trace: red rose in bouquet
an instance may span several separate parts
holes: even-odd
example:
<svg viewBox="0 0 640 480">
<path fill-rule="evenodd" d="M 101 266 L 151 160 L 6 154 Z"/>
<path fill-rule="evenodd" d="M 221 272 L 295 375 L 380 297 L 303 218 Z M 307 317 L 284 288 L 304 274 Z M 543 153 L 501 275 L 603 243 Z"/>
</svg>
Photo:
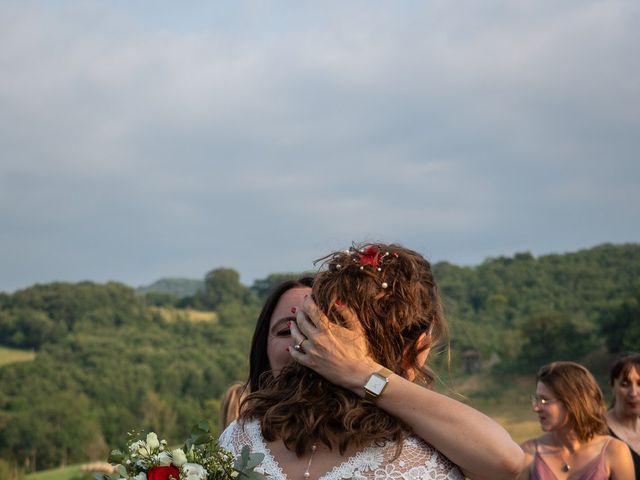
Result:
<svg viewBox="0 0 640 480">
<path fill-rule="evenodd" d="M 172 478 L 175 480 L 179 480 L 180 472 L 178 468 L 172 465 L 170 466 L 162 466 L 151 468 L 147 473 L 147 480 L 169 480 Z"/>
</svg>

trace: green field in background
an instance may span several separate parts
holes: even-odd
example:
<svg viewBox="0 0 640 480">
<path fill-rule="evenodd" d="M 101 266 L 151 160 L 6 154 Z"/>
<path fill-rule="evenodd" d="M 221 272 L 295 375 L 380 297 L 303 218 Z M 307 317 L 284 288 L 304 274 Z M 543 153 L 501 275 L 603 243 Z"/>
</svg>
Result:
<svg viewBox="0 0 640 480">
<path fill-rule="evenodd" d="M 2 347 L 0 347 L 0 366 L 18 362 L 31 361 L 35 359 L 35 353 L 31 350 L 25 350 Z"/>
</svg>

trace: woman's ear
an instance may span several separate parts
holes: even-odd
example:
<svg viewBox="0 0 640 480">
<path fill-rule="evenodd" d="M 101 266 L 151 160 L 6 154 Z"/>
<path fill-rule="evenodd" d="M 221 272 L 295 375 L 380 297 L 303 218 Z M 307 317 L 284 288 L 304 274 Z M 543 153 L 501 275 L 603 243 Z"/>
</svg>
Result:
<svg viewBox="0 0 640 480">
<path fill-rule="evenodd" d="M 418 363 L 420 366 L 424 365 L 427 359 L 431 349 L 430 334 L 424 332 L 419 338 L 417 344 L 418 348 L 420 349 L 424 348 L 424 350 L 421 350 L 418 356 Z"/>
<path fill-rule="evenodd" d="M 416 359 L 416 364 L 421 367 L 425 364 L 431 349 L 430 340 L 429 334 L 425 332 L 420 335 L 416 343 L 417 348 L 419 352 Z M 415 380 L 416 374 L 416 370 L 414 366 L 409 364 L 408 360 L 406 360 L 404 368 L 407 373 L 407 379 L 411 381 Z"/>
</svg>

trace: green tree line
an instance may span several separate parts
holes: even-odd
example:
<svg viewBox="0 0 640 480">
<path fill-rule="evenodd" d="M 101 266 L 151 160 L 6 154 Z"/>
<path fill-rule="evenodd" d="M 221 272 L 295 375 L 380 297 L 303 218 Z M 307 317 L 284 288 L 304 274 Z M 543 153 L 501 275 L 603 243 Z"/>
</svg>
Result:
<svg viewBox="0 0 640 480">
<path fill-rule="evenodd" d="M 204 418 L 216 421 L 221 393 L 231 381 L 247 378 L 249 342 L 260 306 L 274 285 L 297 274 L 272 274 L 248 287 L 240 282 L 238 273 L 229 267 L 208 271 L 199 290 L 188 296 L 174 295 L 166 284 L 165 291 L 140 293 L 121 283 L 96 284 L 91 282 L 37 285 L 11 294 L 0 294 L 0 345 L 35 350 L 35 361 L 6 365 L 0 368 L 0 464 L 27 472 L 93 459 L 104 459 L 109 448 L 123 444 L 132 429 L 154 430 L 176 445 L 188 436 L 190 426 Z M 604 245 L 578 252 L 536 257 L 524 252 L 510 257 L 490 258 L 475 267 L 461 267 L 445 262 L 433 265 L 450 325 L 453 357 L 459 359 L 470 350 L 485 358 L 497 357 L 496 370 L 530 373 L 551 359 L 579 360 L 599 348 L 614 352 L 637 349 L 640 344 L 640 244 Z M 196 322 L 180 319 L 168 320 L 150 305 L 174 309 L 191 308 L 216 311 L 217 322 Z"/>
</svg>

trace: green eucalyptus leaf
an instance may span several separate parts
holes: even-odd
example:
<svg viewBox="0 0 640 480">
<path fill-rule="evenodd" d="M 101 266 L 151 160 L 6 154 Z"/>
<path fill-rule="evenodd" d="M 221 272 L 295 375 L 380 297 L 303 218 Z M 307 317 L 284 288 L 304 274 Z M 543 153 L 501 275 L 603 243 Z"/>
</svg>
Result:
<svg viewBox="0 0 640 480">
<path fill-rule="evenodd" d="M 108 457 L 108 462 L 111 463 L 122 463 L 125 457 L 124 453 L 119 450 L 116 449 L 111 451 Z"/>
<path fill-rule="evenodd" d="M 213 437 L 210 433 L 206 433 L 198 436 L 192 436 L 192 440 L 195 445 L 200 445 L 208 443 L 213 439 Z"/>
<path fill-rule="evenodd" d="M 256 467 L 261 463 L 264 458 L 264 454 L 260 453 L 250 453 L 247 461 L 246 468 L 254 470 L 253 469 Z M 250 447 L 244 446 L 248 449 Z"/>
<path fill-rule="evenodd" d="M 240 455 L 237 456 L 234 463 L 234 469 L 241 473 L 246 467 L 249 457 L 250 450 L 248 446 L 244 446 L 241 451 Z"/>
<path fill-rule="evenodd" d="M 194 435 L 200 435 L 205 433 L 209 433 L 211 430 L 208 421 L 201 421 L 193 427 L 192 426 L 191 434 Z"/>
</svg>

